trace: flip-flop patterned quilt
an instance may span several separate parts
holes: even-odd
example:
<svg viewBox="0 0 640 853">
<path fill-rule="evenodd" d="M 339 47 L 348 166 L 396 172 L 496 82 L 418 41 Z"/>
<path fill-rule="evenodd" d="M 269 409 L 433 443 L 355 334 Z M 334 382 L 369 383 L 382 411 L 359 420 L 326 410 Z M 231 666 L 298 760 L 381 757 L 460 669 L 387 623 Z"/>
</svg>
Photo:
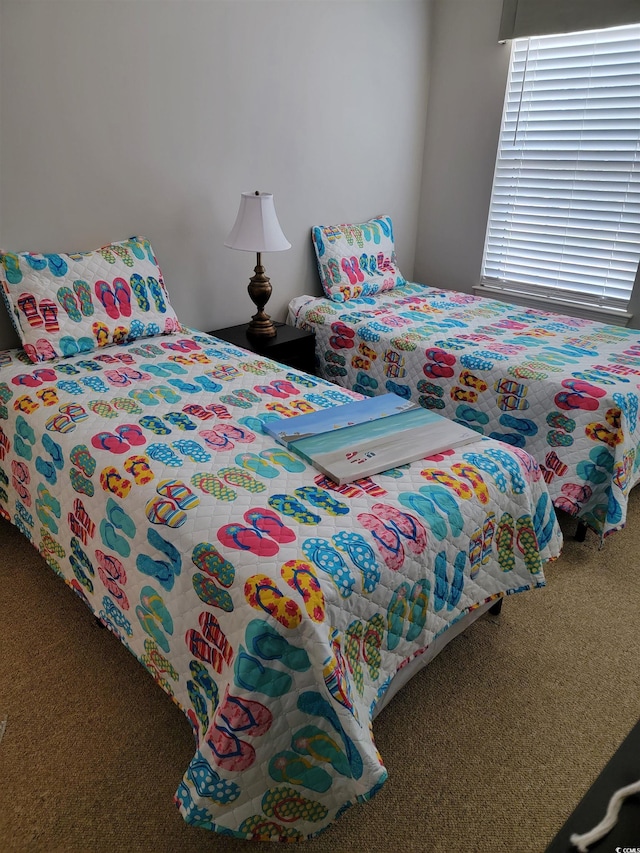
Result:
<svg viewBox="0 0 640 853">
<path fill-rule="evenodd" d="M 582 520 L 603 537 L 625 525 L 628 493 L 640 476 L 640 425 L 638 421 L 638 389 L 640 385 L 640 331 L 518 306 L 461 293 L 409 283 L 383 294 L 336 303 L 325 298 L 297 297 L 289 305 L 289 323 L 314 330 L 320 374 L 342 386 L 370 396 L 391 391 L 433 409 L 486 435 L 528 452 L 538 460 L 556 507 Z"/>
<path fill-rule="evenodd" d="M 529 455 L 479 436 L 477 443 L 348 486 L 336 487 L 261 431 L 264 421 L 342 404 L 357 395 L 196 332 L 182 333 L 34 365 L 19 350 L 0 352 L 0 514 L 20 529 L 49 563 L 143 664 L 189 717 L 198 746 L 175 795 L 187 823 L 246 839 L 295 840 L 319 833 L 351 804 L 370 798 L 387 776 L 371 735 L 371 714 L 397 671 L 456 621 L 495 596 L 544 586 L 542 563 L 558 555 L 562 541 L 544 479 Z"/>
</svg>

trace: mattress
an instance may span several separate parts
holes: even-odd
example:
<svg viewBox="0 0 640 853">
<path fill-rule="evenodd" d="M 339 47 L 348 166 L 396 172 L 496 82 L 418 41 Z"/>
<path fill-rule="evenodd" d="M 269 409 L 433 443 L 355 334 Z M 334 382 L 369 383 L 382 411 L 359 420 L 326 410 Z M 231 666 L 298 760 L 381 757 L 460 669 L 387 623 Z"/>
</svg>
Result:
<svg viewBox="0 0 640 853">
<path fill-rule="evenodd" d="M 341 302 L 301 295 L 290 302 L 288 323 L 315 331 L 318 373 L 341 386 L 370 396 L 390 391 L 416 401 L 501 442 L 527 451 L 538 460 L 555 506 L 584 522 L 602 537 L 626 525 L 628 492 L 640 477 L 638 390 L 640 379 L 640 332 L 631 329 L 507 304 L 502 302 L 409 282 L 383 294 Z"/>
<path fill-rule="evenodd" d="M 46 561 L 136 657 L 191 721 L 196 741 L 195 753 L 177 786 L 176 804 L 187 823 L 229 836 L 255 840 L 295 841 L 317 834 L 354 803 L 371 798 L 388 774 L 374 744 L 371 721 L 403 671 L 412 672 L 477 612 L 504 596 L 545 586 L 543 564 L 560 553 L 561 536 L 541 469 L 526 453 L 480 436 L 476 443 L 339 488 L 262 433 L 264 421 L 345 403 L 358 395 L 194 331 L 183 332 L 34 365 L 18 349 L 0 353 L 0 514 L 19 528 Z"/>
</svg>

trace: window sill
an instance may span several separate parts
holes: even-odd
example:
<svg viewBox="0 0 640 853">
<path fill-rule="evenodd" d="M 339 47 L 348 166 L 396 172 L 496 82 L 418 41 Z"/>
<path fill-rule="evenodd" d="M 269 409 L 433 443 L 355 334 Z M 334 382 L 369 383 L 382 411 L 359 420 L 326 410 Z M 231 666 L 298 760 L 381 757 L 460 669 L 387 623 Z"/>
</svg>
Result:
<svg viewBox="0 0 640 853">
<path fill-rule="evenodd" d="M 613 325 L 628 326 L 634 316 L 627 311 L 621 310 L 560 299 L 547 297 L 540 298 L 503 287 L 481 284 L 473 286 L 473 291 L 477 296 L 482 296 L 537 309 L 575 316 Z"/>
</svg>

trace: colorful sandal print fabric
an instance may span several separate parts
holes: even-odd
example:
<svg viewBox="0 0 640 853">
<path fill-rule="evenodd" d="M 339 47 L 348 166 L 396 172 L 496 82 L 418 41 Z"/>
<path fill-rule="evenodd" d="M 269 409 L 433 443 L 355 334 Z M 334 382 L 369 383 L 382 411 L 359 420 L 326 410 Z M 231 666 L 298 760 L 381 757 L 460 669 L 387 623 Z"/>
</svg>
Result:
<svg viewBox="0 0 640 853">
<path fill-rule="evenodd" d="M 35 363 L 70 356 L 137 339 L 173 333 L 181 328 L 170 302 L 162 275 L 149 241 L 143 237 L 132 237 L 125 241 L 110 244 L 93 251 L 71 254 L 49 254 L 0 252 L 0 284 L 12 321 L 30 361 Z"/>
<path fill-rule="evenodd" d="M 315 331 L 320 374 L 337 384 L 369 396 L 389 392 L 417 402 L 504 444 L 532 455 L 539 464 L 556 507 L 580 519 L 603 537 L 625 525 L 629 490 L 640 478 L 640 421 L 638 417 L 640 374 L 640 331 L 513 305 L 476 296 L 409 283 L 388 293 L 354 299 L 340 306 L 326 299 L 299 296 L 290 303 L 289 323 Z"/>
<path fill-rule="evenodd" d="M 428 459 L 338 488 L 308 465 L 274 444 L 261 425 L 273 416 L 274 391 L 285 393 L 289 408 L 282 416 L 343 404 L 357 396 L 317 377 L 307 376 L 203 334 L 184 332 L 71 356 L 43 366 L 31 365 L 19 349 L 0 354 L 0 517 L 18 527 L 51 566 L 140 661 L 186 714 L 194 730 L 196 749 L 175 794 L 179 809 L 188 824 L 242 839 L 288 841 L 315 836 L 354 803 L 372 797 L 388 775 L 373 742 L 370 723 L 395 674 L 462 617 L 496 597 L 544 586 L 543 562 L 559 555 L 561 537 L 545 482 L 531 457 L 485 437 L 441 459 Z"/>
<path fill-rule="evenodd" d="M 392 219 L 385 215 L 360 223 L 312 227 L 312 236 L 320 277 L 325 295 L 335 302 L 342 302 L 362 296 L 371 296 L 397 287 L 406 282 L 397 265 Z"/>
</svg>

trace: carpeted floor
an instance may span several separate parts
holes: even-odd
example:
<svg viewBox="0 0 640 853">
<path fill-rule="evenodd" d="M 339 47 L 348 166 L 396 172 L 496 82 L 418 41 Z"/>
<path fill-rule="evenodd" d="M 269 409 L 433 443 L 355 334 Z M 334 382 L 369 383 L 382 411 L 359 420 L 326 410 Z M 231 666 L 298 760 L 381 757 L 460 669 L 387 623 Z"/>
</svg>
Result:
<svg viewBox="0 0 640 853">
<path fill-rule="evenodd" d="M 423 851 L 427 853 L 542 853 L 640 715 L 640 488 L 632 494 L 629 527 L 609 538 L 601 550 L 592 532 L 582 544 L 570 538 L 575 526 L 569 519 L 562 523 L 567 538 L 561 559 L 546 569 L 548 588 L 508 598 L 499 617 L 485 616 L 456 639 L 388 705 L 374 725 L 375 739 L 389 773 L 389 780 L 371 802 L 353 808 L 318 839 L 298 846 L 308 851 Z M 220 853 L 265 849 L 185 826 L 171 798 L 195 748 L 187 720 L 113 636 L 99 627 L 85 607 L 9 524 L 0 521 L 0 720 L 8 718 L 0 749 L 0 848 L 4 851 L 150 851 Z"/>
</svg>

